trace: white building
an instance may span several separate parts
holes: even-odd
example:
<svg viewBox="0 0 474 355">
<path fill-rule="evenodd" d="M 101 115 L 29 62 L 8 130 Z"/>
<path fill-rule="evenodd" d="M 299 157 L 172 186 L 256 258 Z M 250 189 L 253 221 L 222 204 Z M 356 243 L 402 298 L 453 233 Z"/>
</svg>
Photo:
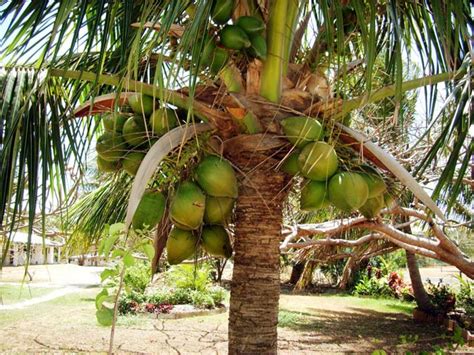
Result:
<svg viewBox="0 0 474 355">
<path fill-rule="evenodd" d="M 44 239 L 40 236 L 33 234 L 31 236 L 30 259 L 30 265 L 41 264 L 50 264 L 59 263 L 61 256 L 61 248 L 63 247 L 63 243 L 44 238 Z M 8 266 L 8 265 L 13 266 L 24 265 L 27 260 L 27 253 L 28 233 L 19 232 L 15 232 L 12 236 L 7 254 L 5 260 L 3 261 L 3 265 Z M 46 251 L 46 258 L 43 252 L 43 245 Z"/>
</svg>

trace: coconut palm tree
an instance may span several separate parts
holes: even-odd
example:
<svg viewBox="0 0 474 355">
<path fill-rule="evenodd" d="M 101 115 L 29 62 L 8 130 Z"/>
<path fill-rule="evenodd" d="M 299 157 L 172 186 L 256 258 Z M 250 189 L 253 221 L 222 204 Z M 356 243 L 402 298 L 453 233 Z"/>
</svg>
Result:
<svg viewBox="0 0 474 355">
<path fill-rule="evenodd" d="M 366 105 L 391 96 L 397 108 L 404 91 L 426 86 L 426 102 L 429 112 L 421 145 L 427 137 L 435 139 L 415 171 L 419 176 L 433 168 L 433 161 L 445 166 L 433 197 L 447 202 L 448 208 L 471 195 L 465 183 L 473 146 L 468 131 L 471 120 L 468 108 L 471 95 L 469 29 L 472 24 L 469 1 L 389 1 L 349 0 L 339 1 L 257 0 L 174 1 L 136 0 L 114 1 L 12 1 L 2 3 L 1 25 L 4 33 L 0 48 L 3 62 L 0 131 L 0 226 L 2 231 L 13 230 L 29 219 L 30 232 L 40 210 L 39 223 L 44 222 L 49 201 L 61 204 L 72 187 L 70 172 L 76 182 L 84 175 L 87 150 L 100 122 L 91 115 L 122 106 L 126 98 L 121 92 L 136 91 L 155 97 L 163 105 L 168 104 L 186 111 L 181 121 L 201 130 L 211 129 L 222 143 L 220 148 L 239 173 L 239 195 L 235 215 L 235 258 L 229 321 L 229 353 L 276 353 L 279 288 L 279 251 L 283 206 L 291 179 L 277 167 L 293 148 L 283 137 L 279 121 L 286 116 L 316 116 L 326 127 L 330 145 L 353 147 L 376 165 L 383 165 L 354 132 L 341 123 L 349 124 L 348 115 Z M 405 62 L 417 57 L 423 69 L 415 80 L 404 81 Z M 384 56 L 385 83 L 377 82 L 373 71 L 375 59 Z M 435 115 L 440 82 L 449 98 L 440 115 Z M 255 17 L 239 28 L 226 27 L 243 16 Z M 404 123 L 397 110 L 387 120 L 394 125 Z M 440 214 L 423 194 L 421 201 Z M 81 110 L 73 110 L 87 100 L 91 100 Z M 73 119 L 74 114 L 90 118 Z M 9 250 L 7 237 L 3 253 Z M 360 128 L 364 122 L 352 123 Z M 105 98 L 101 94 L 115 94 Z"/>
</svg>

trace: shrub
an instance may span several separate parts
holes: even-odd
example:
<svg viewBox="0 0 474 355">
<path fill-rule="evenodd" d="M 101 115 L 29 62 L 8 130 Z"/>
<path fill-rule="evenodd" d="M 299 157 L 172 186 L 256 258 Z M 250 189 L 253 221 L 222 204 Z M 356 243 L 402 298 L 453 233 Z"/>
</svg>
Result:
<svg viewBox="0 0 474 355">
<path fill-rule="evenodd" d="M 366 276 L 363 276 L 356 285 L 354 289 L 354 294 L 358 296 L 365 296 L 384 297 L 388 297 L 393 295 L 392 291 L 386 282 L 386 280 L 382 279 L 370 278 Z"/>
<path fill-rule="evenodd" d="M 145 296 L 141 293 L 135 292 L 133 291 L 127 294 L 123 294 L 119 300 L 118 308 L 119 314 L 129 314 L 127 313 L 135 314 L 141 310 L 140 304 L 146 301 Z"/>
<path fill-rule="evenodd" d="M 169 302 L 171 304 L 177 305 L 178 304 L 191 304 L 192 302 L 192 298 L 191 293 L 189 289 L 177 288 L 176 289 L 171 291 L 170 293 Z"/>
<path fill-rule="evenodd" d="M 124 276 L 124 283 L 126 288 L 130 289 L 134 291 L 143 293 L 151 280 L 151 268 L 149 262 L 137 262 L 136 264 L 128 268 L 127 269 Z"/>
<path fill-rule="evenodd" d="M 215 305 L 222 304 L 226 296 L 226 291 L 224 288 L 216 286 L 217 287 L 214 287 L 210 288 L 209 292 L 211 296 L 213 299 Z"/>
<path fill-rule="evenodd" d="M 465 310 L 466 314 L 469 316 L 474 317 L 474 283 L 461 277 L 457 277 L 460 283 L 460 288 L 457 294 L 457 306 Z"/>
<path fill-rule="evenodd" d="M 211 293 L 204 292 L 196 290 L 194 290 L 190 292 L 191 299 L 191 303 L 195 306 L 199 308 L 211 308 L 215 307 L 215 303 Z"/>
<path fill-rule="evenodd" d="M 437 285 L 433 284 L 429 279 L 428 282 L 427 292 L 436 311 L 442 314 L 446 314 L 454 309 L 456 302 L 456 297 L 454 292 L 450 288 L 450 287 L 442 283 L 442 280 L 439 281 Z"/>
<path fill-rule="evenodd" d="M 211 278 L 210 272 L 211 270 L 210 266 L 206 264 L 200 265 L 181 265 L 173 266 L 167 273 L 167 283 L 171 286 L 175 287 L 179 289 L 194 290 L 204 291 L 209 287 Z"/>
</svg>

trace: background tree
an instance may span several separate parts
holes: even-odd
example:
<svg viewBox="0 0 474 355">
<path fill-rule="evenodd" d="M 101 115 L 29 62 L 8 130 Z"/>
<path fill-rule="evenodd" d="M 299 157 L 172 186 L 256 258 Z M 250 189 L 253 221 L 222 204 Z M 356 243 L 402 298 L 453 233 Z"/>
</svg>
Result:
<svg viewBox="0 0 474 355">
<path fill-rule="evenodd" d="M 7 62 L 7 79 L 2 89 L 0 221 L 3 230 L 13 230 L 22 214 L 33 221 L 38 210 L 45 211 L 50 191 L 55 191 L 58 202 L 71 186 L 66 173 L 70 165 L 79 179 L 84 172 L 82 163 L 98 123 L 90 119 L 72 120 L 72 108 L 101 94 L 126 90 L 139 91 L 187 111 L 183 123 L 207 121 L 223 142 L 223 153 L 239 171 L 240 192 L 235 218 L 235 260 L 229 323 L 229 353 L 275 353 L 277 348 L 277 321 L 279 286 L 279 250 L 283 206 L 290 177 L 276 168 L 292 147 L 281 136 L 279 119 L 291 115 L 318 117 L 328 127 L 330 145 L 355 144 L 354 133 L 337 124 L 348 112 L 390 96 L 399 103 L 404 91 L 430 84 L 429 103 L 432 114 L 436 100 L 436 83 L 445 81 L 450 100 L 445 114 L 432 118 L 426 129 L 437 127 L 436 140 L 416 172 L 422 175 L 446 146 L 449 154 L 434 197 L 450 196 L 447 207 L 454 205 L 457 195 L 469 196 L 462 184 L 473 148 L 467 129 L 471 123 L 467 107 L 471 95 L 469 72 L 470 58 L 468 25 L 472 25 L 469 1 L 307 1 L 287 0 L 230 2 L 233 22 L 243 15 L 252 15 L 263 20 L 268 51 L 256 55 L 232 50 L 228 63 L 217 75 L 202 70 L 200 63 L 207 36 L 221 33 L 222 25 L 210 18 L 217 5 L 208 1 L 127 1 L 46 1 L 36 2 L 11 1 L 3 5 L 1 22 L 6 28 L 2 46 L 3 61 Z M 404 54 L 420 56 L 427 77 L 403 83 Z M 384 55 L 388 87 L 375 86 L 372 80 L 374 63 L 380 55 Z M 356 82 L 365 90 L 363 96 L 356 96 L 350 91 Z M 364 158 L 370 156 L 369 144 L 363 143 Z M 422 202 L 437 210 L 425 197 Z M 118 95 L 113 106 L 121 102 Z M 333 98 L 331 86 L 337 94 Z"/>
</svg>

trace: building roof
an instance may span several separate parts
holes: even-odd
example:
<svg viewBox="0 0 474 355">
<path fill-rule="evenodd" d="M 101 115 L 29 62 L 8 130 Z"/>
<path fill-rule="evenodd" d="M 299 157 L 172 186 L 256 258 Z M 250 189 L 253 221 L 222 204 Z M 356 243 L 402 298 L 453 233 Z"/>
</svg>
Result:
<svg viewBox="0 0 474 355">
<path fill-rule="evenodd" d="M 20 232 L 16 232 L 12 234 L 11 243 L 26 244 L 28 241 L 28 233 Z M 33 233 L 31 236 L 31 244 L 38 245 L 43 245 L 43 237 L 37 235 Z M 54 246 L 56 247 L 61 246 L 64 244 L 62 242 L 54 241 L 50 239 L 46 238 L 44 238 L 44 245 L 47 246 Z"/>
</svg>

